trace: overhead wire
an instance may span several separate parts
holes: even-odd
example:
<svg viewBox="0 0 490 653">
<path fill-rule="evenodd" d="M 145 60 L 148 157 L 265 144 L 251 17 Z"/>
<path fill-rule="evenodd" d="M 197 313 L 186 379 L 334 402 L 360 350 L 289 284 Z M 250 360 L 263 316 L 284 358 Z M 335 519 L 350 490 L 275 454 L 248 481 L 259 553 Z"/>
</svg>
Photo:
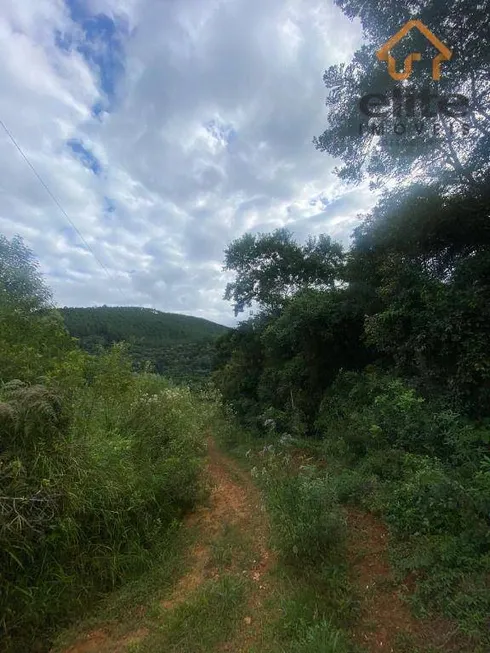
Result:
<svg viewBox="0 0 490 653">
<path fill-rule="evenodd" d="M 3 121 L 0 118 L 0 124 L 11 141 L 31 170 L 52 200 L 61 212 L 67 221 L 74 230 L 86 248 L 91 254 L 121 295 L 125 303 L 131 303 L 126 301 L 125 296 L 117 282 L 105 264 L 101 260 L 87 241 L 80 230 L 73 221 L 36 169 L 30 160 Z"/>
</svg>

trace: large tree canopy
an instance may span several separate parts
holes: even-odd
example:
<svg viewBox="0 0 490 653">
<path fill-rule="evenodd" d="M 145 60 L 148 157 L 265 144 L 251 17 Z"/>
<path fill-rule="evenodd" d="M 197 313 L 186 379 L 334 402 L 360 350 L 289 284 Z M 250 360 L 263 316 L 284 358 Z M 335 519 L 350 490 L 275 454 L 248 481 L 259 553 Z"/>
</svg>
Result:
<svg viewBox="0 0 490 653">
<path fill-rule="evenodd" d="M 390 179 L 406 181 L 413 176 L 428 182 L 437 180 L 454 189 L 469 185 L 476 193 L 489 171 L 490 133 L 490 113 L 487 108 L 490 92 L 490 44 L 489 1 L 459 0 L 444 3 L 437 0 L 416 0 L 410 3 L 390 2 L 383 0 L 334 0 L 350 18 L 360 18 L 367 43 L 355 54 L 350 64 L 330 66 L 325 72 L 324 81 L 327 88 L 328 127 L 314 142 L 317 148 L 342 159 L 343 165 L 337 170 L 340 176 L 349 181 L 357 182 L 366 177 L 377 185 Z M 453 51 L 451 60 L 443 63 L 440 81 L 432 81 L 431 66 L 434 49 L 417 29 L 413 29 L 392 50 L 400 71 L 407 53 L 422 52 L 422 61 L 415 62 L 412 74 L 406 81 L 394 81 L 388 73 L 387 64 L 376 57 L 376 51 L 410 19 L 420 20 Z M 437 116 L 423 116 L 420 98 L 423 92 L 442 97 L 460 93 L 468 98 L 470 112 L 464 116 L 449 116 L 441 113 Z M 360 99 L 368 94 L 383 94 L 391 104 L 383 107 L 384 136 L 371 132 L 373 124 L 379 125 L 381 118 L 365 116 L 360 110 Z M 393 115 L 395 89 L 406 98 L 409 93 L 416 98 L 414 116 L 406 118 L 406 105 L 402 103 L 399 115 Z M 406 127 L 406 134 L 394 134 L 393 126 L 401 121 Z M 434 97 L 430 101 L 431 113 L 435 113 L 438 101 Z M 469 124 L 469 133 L 464 134 L 463 123 Z M 359 131 L 361 122 L 366 124 L 362 136 Z"/>
<path fill-rule="evenodd" d="M 237 278 L 226 286 L 225 299 L 234 301 L 235 316 L 255 302 L 260 308 L 269 311 L 274 311 L 282 307 L 286 299 L 305 288 L 330 288 L 338 278 L 343 264 L 343 254 L 342 247 L 327 236 L 321 235 L 317 238 L 310 238 L 305 245 L 300 245 L 293 240 L 292 233 L 285 229 L 279 229 L 270 234 L 246 234 L 232 243 L 225 251 L 225 270 L 235 272 Z"/>
<path fill-rule="evenodd" d="M 329 265 L 312 275 L 302 248 L 286 236 L 286 242 L 273 233 L 268 236 L 246 236 L 230 246 L 228 268 L 237 271 L 237 281 L 227 292 L 236 301 L 258 301 L 266 311 L 225 338 L 217 365 L 227 373 L 215 376 L 223 392 L 241 410 L 259 415 L 270 408 L 299 421 L 303 428 L 311 428 L 321 396 L 340 369 L 357 370 L 374 360 L 406 378 L 426 394 L 445 397 L 472 414 L 487 415 L 490 392 L 490 361 L 488 353 L 490 311 L 490 196 L 488 191 L 444 194 L 442 186 L 415 184 L 385 195 L 354 232 L 352 246 L 344 260 L 331 242 L 325 251 Z"/>
</svg>

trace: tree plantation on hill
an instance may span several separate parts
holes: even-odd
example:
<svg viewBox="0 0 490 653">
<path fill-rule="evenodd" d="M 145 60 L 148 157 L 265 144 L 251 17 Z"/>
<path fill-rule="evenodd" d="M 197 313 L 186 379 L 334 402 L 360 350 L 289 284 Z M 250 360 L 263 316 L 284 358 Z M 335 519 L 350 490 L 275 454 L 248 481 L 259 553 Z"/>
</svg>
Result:
<svg viewBox="0 0 490 653">
<path fill-rule="evenodd" d="M 80 344 L 88 353 L 96 353 L 100 348 L 104 349 L 118 342 L 128 343 L 130 355 L 136 368 L 140 369 L 148 362 L 154 371 L 176 380 L 202 379 L 210 373 L 215 339 L 227 331 L 226 327 L 204 319 L 170 313 L 165 313 L 152 309 L 133 307 L 103 307 L 92 308 L 66 308 L 60 309 L 69 333 L 80 340 Z"/>
</svg>

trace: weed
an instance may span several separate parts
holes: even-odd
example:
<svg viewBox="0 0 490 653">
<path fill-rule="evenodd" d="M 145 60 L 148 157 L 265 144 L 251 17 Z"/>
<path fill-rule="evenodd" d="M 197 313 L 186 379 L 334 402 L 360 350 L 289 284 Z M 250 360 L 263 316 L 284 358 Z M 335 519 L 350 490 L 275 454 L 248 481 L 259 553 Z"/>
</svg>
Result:
<svg viewBox="0 0 490 653">
<path fill-rule="evenodd" d="M 266 489 L 267 501 L 273 526 L 274 537 L 278 548 L 284 558 L 290 561 L 297 561 L 300 565 L 317 563 L 332 555 L 344 541 L 345 533 L 345 519 L 337 498 L 335 488 L 328 475 L 321 476 L 316 474 L 314 470 L 303 469 L 296 475 L 288 475 L 274 476 L 263 467 L 260 479 Z"/>
</svg>

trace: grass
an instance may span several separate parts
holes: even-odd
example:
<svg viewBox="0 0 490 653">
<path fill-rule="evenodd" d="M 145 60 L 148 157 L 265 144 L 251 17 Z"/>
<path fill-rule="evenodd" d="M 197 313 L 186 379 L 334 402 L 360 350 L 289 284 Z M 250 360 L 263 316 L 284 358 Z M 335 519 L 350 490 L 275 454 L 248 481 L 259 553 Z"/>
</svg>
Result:
<svg viewBox="0 0 490 653">
<path fill-rule="evenodd" d="M 256 583 L 251 578 L 257 542 L 257 527 L 261 520 L 231 523 L 225 517 L 220 529 L 193 534 L 206 550 L 207 558 L 201 582 L 169 608 L 162 602 L 169 594 L 182 560 L 177 549 L 190 542 L 177 541 L 176 557 L 165 556 L 162 569 L 122 589 L 103 616 L 109 624 L 118 623 L 117 637 L 146 628 L 140 639 L 129 644 L 129 649 L 135 653 L 183 652 L 210 653 L 227 649 L 244 653 L 288 653 L 321 651 L 328 653 L 356 653 L 360 650 L 354 639 L 372 627 L 376 632 L 380 624 L 365 613 L 366 602 L 349 569 L 364 552 L 362 543 L 347 555 L 346 526 L 342 502 L 383 507 L 387 485 L 397 475 L 383 469 L 386 479 L 383 484 L 374 480 L 373 461 L 364 469 L 342 467 L 338 459 L 325 469 L 318 444 L 301 442 L 284 446 L 248 435 L 243 436 L 226 425 L 224 434 L 218 427 L 216 434 L 222 449 L 229 451 L 240 465 L 223 463 L 228 477 L 244 487 L 251 479 L 239 469 L 248 470 L 263 493 L 270 523 L 270 545 L 278 562 Z M 413 638 L 404 633 L 391 634 L 394 648 L 401 653 L 425 653 L 451 634 L 451 629 L 429 633 L 423 625 Z M 485 649 L 478 646 L 478 631 L 485 616 L 469 604 L 466 608 L 474 623 L 474 649 L 465 648 L 452 638 L 449 649 L 482 653 Z M 391 577 L 377 581 L 376 590 L 384 596 L 394 591 Z M 424 605 L 415 594 L 414 602 L 422 613 Z M 422 648 L 420 636 L 431 635 Z M 420 586 L 429 592 L 431 584 Z M 102 622 L 96 619 L 91 628 Z M 406 513 L 397 508 L 405 520 Z M 395 455 L 392 464 L 399 464 Z"/>
<path fill-rule="evenodd" d="M 330 640 L 330 648 L 325 648 L 326 651 L 355 651 L 353 645 L 350 641 L 349 631 L 357 615 L 357 603 L 346 574 L 346 568 L 337 562 L 323 564 L 320 569 L 310 569 L 303 573 L 297 568 L 281 563 L 278 571 L 282 593 L 279 604 L 280 608 L 280 616 L 269 625 L 269 639 L 272 644 L 271 652 L 306 650 L 315 650 L 310 647 Z M 318 647 L 317 652 L 325 649 Z"/>
<path fill-rule="evenodd" d="M 322 621 L 309 627 L 300 639 L 295 642 L 290 649 L 292 653 L 316 653 L 321 650 L 324 653 L 349 653 L 351 648 L 342 631 L 337 629 L 328 621 Z"/>
<path fill-rule="evenodd" d="M 243 613 L 246 590 L 246 581 L 233 575 L 226 575 L 216 580 L 209 580 L 199 588 L 195 594 L 174 609 L 166 619 L 160 614 L 161 625 L 136 646 L 132 649 L 140 653 L 159 653 L 163 651 L 170 653 L 205 653 L 215 650 L 216 645 L 232 636 L 236 625 Z"/>
<path fill-rule="evenodd" d="M 247 589 L 247 581 L 235 575 L 225 575 L 215 580 L 208 580 L 184 601 L 173 609 L 166 609 L 162 604 L 163 597 L 169 595 L 169 589 L 182 570 L 182 542 L 175 541 L 171 557 L 167 554 L 165 562 L 161 560 L 150 573 L 146 574 L 135 583 L 130 583 L 121 590 L 112 594 L 98 612 L 59 638 L 53 653 L 57 653 L 76 640 L 84 633 L 105 631 L 111 644 L 128 639 L 127 650 L 133 653 L 159 653 L 163 651 L 170 653 L 205 653 L 215 650 L 216 645 L 232 636 L 234 629 L 244 610 L 244 599 Z M 132 633 L 137 635 L 134 642 L 130 642 Z"/>
<path fill-rule="evenodd" d="M 206 501 L 201 514 L 182 527 L 176 527 L 174 541 L 163 544 L 161 555 L 150 571 L 137 580 L 112 593 L 93 615 L 59 639 L 56 651 L 63 650 L 63 646 L 83 641 L 89 632 L 102 633 L 101 652 L 125 646 L 132 651 L 190 651 L 198 653 L 210 651 L 236 636 L 237 627 L 247 615 L 253 615 L 252 631 L 259 619 L 250 603 L 250 598 L 259 585 L 252 577 L 257 557 L 257 529 L 261 527 L 252 519 L 253 527 L 246 516 L 241 525 L 234 522 L 235 514 L 231 505 L 229 511 L 224 510 L 221 502 L 216 503 L 218 512 L 214 515 L 215 503 Z M 239 478 L 244 482 L 239 472 L 233 474 L 233 465 L 228 466 L 225 460 L 219 478 Z M 222 520 L 220 528 L 216 531 L 216 517 Z"/>
<path fill-rule="evenodd" d="M 279 556 L 268 599 L 263 606 L 262 622 L 264 626 L 260 645 L 250 648 L 250 653 L 318 653 L 354 653 L 357 649 L 352 642 L 349 632 L 358 615 L 358 600 L 348 578 L 345 550 L 345 523 L 342 509 L 330 484 L 319 478 L 313 467 L 299 471 L 287 453 L 280 453 L 271 441 L 255 437 L 249 433 L 231 429 L 227 426 L 216 434 L 222 447 L 238 460 L 241 466 L 251 472 L 264 495 L 271 523 L 271 545 Z"/>
<path fill-rule="evenodd" d="M 105 611 L 90 623 L 90 629 L 116 623 L 115 639 L 139 632 L 139 638 L 128 644 L 133 653 L 187 652 L 202 653 L 230 650 L 246 653 L 357 653 L 362 650 L 355 640 L 372 626 L 376 631 L 380 622 L 368 623 L 369 615 L 350 568 L 364 553 L 362 544 L 352 552 L 346 538 L 346 522 L 340 498 L 360 504 L 359 495 L 365 488 L 356 472 L 352 475 L 339 465 L 334 472 L 315 462 L 314 448 L 303 442 L 299 451 L 294 444 L 284 447 L 247 435 L 240 443 L 228 433 L 220 440 L 222 449 L 230 451 L 242 469 L 248 470 L 263 493 L 270 523 L 270 545 L 275 563 L 256 583 L 252 578 L 257 547 L 257 528 L 260 521 L 229 522 L 230 516 L 224 518 L 220 529 L 200 532 L 198 526 L 193 536 L 205 549 L 207 557 L 201 581 L 173 604 L 162 600 L 172 596 L 172 586 L 183 565 L 182 547 L 191 543 L 186 529 L 176 532 L 174 558 L 167 549 L 161 568 L 120 590 Z M 420 649 L 420 632 L 413 638 L 402 632 L 391 640 L 398 653 L 420 653 L 433 650 L 429 641 Z M 225 460 L 224 467 L 229 478 L 243 485 L 250 482 L 247 474 Z M 375 587 L 384 595 L 393 593 L 394 586 L 390 576 Z M 474 653 L 484 651 L 476 647 Z M 436 628 L 434 635 L 441 638 Z M 222 435 L 218 428 L 217 439 Z"/>
<path fill-rule="evenodd" d="M 59 635 L 53 649 L 53 653 L 59 652 L 79 638 L 82 634 L 99 629 L 108 629 L 114 638 L 123 637 L 127 632 L 132 632 L 151 623 L 160 616 L 160 600 L 168 595 L 180 575 L 185 572 L 190 562 L 187 554 L 197 535 L 196 530 L 192 531 L 177 524 L 157 544 L 154 551 L 160 551 L 155 556 L 151 567 L 144 573 L 103 598 L 97 603 L 96 608 L 83 619 Z"/>
<path fill-rule="evenodd" d="M 262 462 L 268 470 L 258 481 L 268 505 L 271 522 L 271 543 L 278 556 L 277 565 L 256 583 L 241 570 L 252 570 L 256 533 L 252 522 L 247 531 L 235 524 L 224 522 L 218 533 L 206 539 L 198 531 L 193 535 L 210 550 L 206 566 L 217 578 L 208 578 L 173 607 L 165 608 L 162 599 L 169 596 L 173 574 L 160 573 L 167 591 L 159 591 L 158 573 L 149 586 L 144 579 L 121 590 L 102 617 L 110 621 L 125 620 L 125 626 L 116 632 L 118 637 L 147 628 L 142 638 L 129 644 L 128 650 L 134 653 L 188 653 L 210 653 L 228 647 L 249 653 L 289 653 L 319 651 L 330 653 L 355 653 L 356 649 L 350 640 L 349 631 L 357 616 L 357 602 L 348 578 L 343 537 L 325 537 L 321 529 L 307 531 L 305 543 L 298 535 L 308 521 L 314 521 L 319 517 L 315 502 L 319 498 L 322 509 L 327 505 L 329 513 L 341 518 L 341 511 L 331 495 L 329 487 L 318 486 L 308 475 L 300 478 L 302 498 L 299 502 L 293 498 L 297 487 L 290 484 L 281 461 L 276 469 L 274 456 L 267 460 L 261 454 L 262 442 L 249 440 L 244 448 L 242 443 L 238 458 L 243 468 L 250 470 Z M 290 554 L 296 542 L 316 548 L 314 559 L 309 564 L 304 555 Z M 248 478 L 230 465 L 230 477 L 243 484 Z M 100 619 L 90 623 L 91 628 L 101 627 Z M 144 616 L 133 608 L 145 605 Z M 330 519 L 321 521 L 323 527 L 332 523 Z M 178 556 L 172 569 L 179 567 Z"/>
<path fill-rule="evenodd" d="M 250 564 L 252 555 L 251 548 L 251 534 L 242 532 L 234 525 L 229 523 L 225 523 L 222 528 L 219 536 L 210 543 L 210 556 L 208 566 L 224 569 L 229 568 L 232 566 L 244 568 Z"/>
<path fill-rule="evenodd" d="M 261 527 L 262 519 L 235 523 L 226 516 L 219 530 L 207 530 L 210 516 L 190 527 L 176 528 L 172 539 L 163 544 L 164 550 L 149 572 L 113 593 L 91 617 L 59 639 L 56 653 L 88 632 L 106 632 L 110 647 L 122 642 L 131 653 L 210 653 L 227 649 L 247 653 L 294 653 L 298 652 L 356 653 L 349 631 L 357 616 L 357 602 L 348 577 L 343 537 L 337 537 L 338 518 L 343 527 L 342 511 L 328 485 L 318 484 L 311 472 L 296 476 L 298 485 L 291 485 L 289 475 L 293 471 L 274 455 L 262 454 L 263 442 L 248 441 L 238 457 L 241 468 L 257 471 L 260 464 L 267 470 L 256 479 L 269 509 L 271 554 L 277 562 L 255 579 L 258 539 L 268 532 Z M 183 595 L 174 591 L 182 574 L 192 577 L 192 556 L 187 556 L 197 543 L 205 549 L 207 557 L 202 578 Z M 225 463 L 227 476 L 240 484 L 252 483 L 250 477 L 234 465 Z M 305 523 L 319 521 L 321 528 L 305 529 Z M 322 519 L 317 506 L 318 501 L 322 511 L 327 508 L 328 520 Z M 306 552 L 309 545 L 315 553 L 309 563 Z M 292 550 L 295 545 L 302 547 L 300 556 Z M 332 531 L 325 536 L 323 530 L 334 524 Z M 306 539 L 300 533 L 306 530 Z"/>
<path fill-rule="evenodd" d="M 127 644 L 127 651 L 150 653 L 163 651 L 203 653 L 214 650 L 217 644 L 232 635 L 237 622 L 243 614 L 245 599 L 250 582 L 238 573 L 223 574 L 217 579 L 208 579 L 180 603 L 173 608 L 164 608 L 163 601 L 171 595 L 177 581 L 189 569 L 191 547 L 202 536 L 196 525 L 191 529 L 179 525 L 172 534 L 160 542 L 161 554 L 146 573 L 107 596 L 92 614 L 59 637 L 52 653 L 58 653 L 88 632 L 104 630 L 112 642 L 120 641 L 134 633 L 148 630 L 148 634 L 138 641 Z M 250 557 L 250 552 L 240 533 L 231 526 L 225 526 L 219 536 L 211 545 L 210 565 L 216 566 L 220 571 L 229 566 Z"/>
<path fill-rule="evenodd" d="M 345 530 L 342 504 L 352 504 L 386 517 L 392 534 L 388 540 L 394 576 L 377 581 L 377 592 L 383 595 L 391 594 L 413 569 L 422 569 L 423 573 L 409 599 L 415 617 L 424 620 L 418 624 L 416 637 L 392 633 L 400 653 L 418 653 L 435 650 L 447 635 L 449 650 L 483 653 L 487 636 L 483 632 L 488 616 L 481 608 L 487 599 L 488 584 L 474 576 L 472 543 L 467 544 L 468 574 L 462 573 L 467 549 L 459 548 L 458 568 L 451 573 L 449 566 L 454 547 L 460 540 L 445 533 L 436 536 L 412 533 L 412 523 L 405 527 L 408 518 L 418 523 L 428 514 L 436 525 L 441 511 L 436 502 L 440 500 L 427 479 L 437 479 L 442 492 L 453 491 L 438 468 L 420 457 L 410 457 L 398 451 L 389 451 L 385 460 L 381 450 L 357 465 L 328 453 L 328 464 L 325 468 L 325 441 L 295 440 L 283 446 L 277 436 L 257 437 L 250 434 L 225 430 L 221 440 L 223 446 L 252 472 L 265 495 L 272 527 L 272 544 L 279 553 L 278 576 L 273 602 L 279 609 L 271 613 L 266 635 L 267 645 L 257 650 L 275 653 L 309 650 L 356 651 L 351 632 L 359 633 L 359 618 L 363 633 L 370 627 L 355 588 L 349 581 L 344 540 Z M 407 459 L 410 464 L 426 464 L 421 479 L 399 468 Z M 434 515 L 421 503 L 419 486 L 434 495 Z M 363 546 L 361 541 L 349 554 L 350 565 L 363 556 Z M 391 525 L 390 516 L 396 527 L 401 523 L 409 533 L 408 539 Z M 450 617 L 448 621 L 437 616 L 441 611 Z M 448 494 L 448 510 L 452 508 L 452 495 Z M 432 616 L 439 620 L 432 629 Z"/>
</svg>

